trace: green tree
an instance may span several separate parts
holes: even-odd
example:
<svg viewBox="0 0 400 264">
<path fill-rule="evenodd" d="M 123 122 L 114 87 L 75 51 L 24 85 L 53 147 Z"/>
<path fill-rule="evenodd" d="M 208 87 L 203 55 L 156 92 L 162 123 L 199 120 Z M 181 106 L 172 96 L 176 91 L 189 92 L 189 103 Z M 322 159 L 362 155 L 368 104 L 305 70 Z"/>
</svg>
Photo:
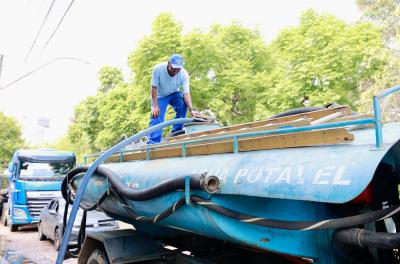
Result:
<svg viewBox="0 0 400 264">
<path fill-rule="evenodd" d="M 181 25 L 168 14 L 162 14 L 154 21 L 152 34 L 141 41 L 138 47 L 129 56 L 128 64 L 131 68 L 135 76 L 133 93 L 135 97 L 136 107 L 133 115 L 144 128 L 148 123 L 150 81 L 152 69 L 157 63 L 168 60 L 169 55 L 173 53 L 181 53 L 185 58 L 185 68 L 189 73 L 191 80 L 191 93 L 195 107 L 202 109 L 209 109 L 216 113 L 220 121 L 225 124 L 232 124 L 252 120 L 254 115 L 254 107 L 251 103 L 255 101 L 255 90 L 258 85 L 256 75 L 269 69 L 268 56 L 265 44 L 257 31 L 247 29 L 238 23 L 225 27 L 217 25 L 212 27 L 208 33 L 204 33 L 197 29 L 185 35 L 181 34 Z M 169 110 L 166 118 L 171 118 L 173 112 Z"/>
<path fill-rule="evenodd" d="M 263 83 L 266 93 L 260 93 L 259 106 L 260 112 L 271 113 L 280 112 L 285 110 L 304 106 L 308 104 L 319 106 L 332 102 L 354 106 L 359 97 L 358 84 L 362 81 L 367 79 L 376 72 L 381 70 L 384 62 L 377 54 L 383 47 L 380 31 L 369 23 L 359 23 L 355 25 L 349 25 L 331 15 L 319 15 L 311 10 L 306 12 L 301 16 L 299 26 L 283 30 L 269 47 L 271 53 L 274 57 L 274 67 Z"/>
<path fill-rule="evenodd" d="M 24 141 L 22 137 L 21 127 L 15 119 L 11 117 L 5 115 L 4 113 L 0 112 L 0 165 L 5 166 L 11 159 L 14 151 L 24 146 Z"/>
<path fill-rule="evenodd" d="M 399 41 L 400 31 L 400 2 L 396 0 L 357 0 L 356 2 L 359 8 L 363 13 L 362 20 L 370 21 L 382 27 L 383 32 L 383 36 L 386 43 L 390 45 L 395 42 Z M 392 48 L 396 48 L 393 44 Z"/>
<path fill-rule="evenodd" d="M 132 114 L 135 104 L 129 95 L 132 93 L 132 86 L 122 85 L 122 84 L 116 87 L 105 96 L 100 99 L 99 104 L 99 115 L 98 122 L 102 123 L 103 127 L 101 131 L 97 135 L 95 142 L 95 146 L 100 149 L 109 148 L 122 139 L 132 135 L 134 133 L 138 132 L 137 128 L 137 124 L 132 116 Z"/>
<path fill-rule="evenodd" d="M 95 152 L 109 148 L 121 139 L 139 131 L 138 128 L 138 121 L 133 115 L 136 104 L 134 100 L 135 96 L 131 96 L 133 87 L 125 83 L 119 83 L 117 86 L 105 94 L 101 93 L 87 98 L 75 107 L 74 117 L 74 121 L 70 126 L 68 132 L 68 139 L 72 144 L 79 145 L 80 149 L 89 152 Z"/>
<path fill-rule="evenodd" d="M 217 64 L 212 65 L 213 75 L 212 81 L 211 98 L 204 106 L 215 112 L 222 123 L 227 125 L 253 121 L 256 115 L 257 95 L 261 90 L 263 77 L 269 74 L 273 65 L 267 47 L 258 31 L 245 28 L 239 23 L 234 22 L 230 25 L 225 27 L 218 25 L 213 26 L 208 34 L 210 39 L 214 40 L 214 45 L 219 53 L 214 57 L 218 58 Z"/>
<path fill-rule="evenodd" d="M 78 105 L 75 107 L 74 114 L 74 121 L 70 126 L 68 132 L 68 136 L 71 142 L 75 144 L 79 144 L 84 146 L 92 152 L 100 150 L 94 144 L 98 134 L 103 128 L 103 124 L 99 120 L 99 102 L 103 96 L 107 96 L 100 93 L 95 96 L 89 96 Z"/>
<path fill-rule="evenodd" d="M 208 109 L 214 112 L 221 123 L 228 125 L 262 119 L 281 111 L 306 105 L 323 105 L 333 101 L 354 106 L 359 102 L 359 84 L 382 72 L 387 58 L 380 55 L 383 45 L 380 30 L 369 23 L 361 23 L 350 25 L 330 15 L 319 15 L 313 11 L 307 11 L 301 16 L 299 25 L 285 30 L 269 45 L 266 45 L 258 31 L 246 28 L 236 21 L 227 26 L 214 25 L 206 32 L 196 29 L 184 34 L 182 30 L 182 25 L 169 14 L 163 13 L 157 16 L 153 24 L 151 34 L 143 38 L 135 49 L 128 55 L 128 64 L 133 73 L 131 83 L 113 82 L 113 87 L 108 93 L 100 93 L 83 101 L 75 110 L 75 120 L 69 131 L 69 137 L 73 143 L 80 143 L 94 151 L 102 150 L 113 145 L 124 136 L 129 136 L 147 127 L 149 122 L 150 100 L 150 81 L 153 68 L 157 63 L 166 62 L 172 53 L 181 53 L 185 59 L 185 69 L 190 73 L 190 87 L 193 103 L 199 109 Z M 174 114 L 173 109 L 168 109 L 166 119 L 172 119 Z"/>
<path fill-rule="evenodd" d="M 381 27 L 383 32 L 382 36 L 385 43 L 385 48 L 380 51 L 378 55 L 388 62 L 382 71 L 374 74 L 368 79 L 363 81 L 358 85 L 361 92 L 359 103 L 359 110 L 363 112 L 372 112 L 372 105 L 371 100 L 372 96 L 384 89 L 392 87 L 400 84 L 400 69 L 399 71 L 400 62 L 400 2 L 393 0 L 357 0 L 358 5 L 363 14 L 362 20 L 369 21 Z M 396 94 L 383 102 L 382 107 L 383 118 L 387 121 L 400 121 L 400 95 Z"/>
<path fill-rule="evenodd" d="M 102 93 L 105 93 L 111 90 L 119 84 L 123 82 L 123 75 L 120 69 L 115 67 L 108 66 L 104 66 L 98 71 L 98 76 L 100 84 L 98 91 Z"/>
</svg>

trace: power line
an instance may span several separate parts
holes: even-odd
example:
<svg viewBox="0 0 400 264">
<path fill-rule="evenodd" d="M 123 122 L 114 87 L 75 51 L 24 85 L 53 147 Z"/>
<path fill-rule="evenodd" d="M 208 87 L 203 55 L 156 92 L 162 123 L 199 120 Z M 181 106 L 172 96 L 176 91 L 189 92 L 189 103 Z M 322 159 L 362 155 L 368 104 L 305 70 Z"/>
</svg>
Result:
<svg viewBox="0 0 400 264">
<path fill-rule="evenodd" d="M 57 58 L 49 61 L 45 63 L 31 71 L 21 76 L 15 80 L 9 83 L 2 87 L 0 87 L 0 91 L 1 91 L 10 86 L 21 80 L 34 73 L 45 67 L 50 64 L 56 61 L 63 60 L 73 60 L 87 64 L 90 64 L 90 62 L 85 61 L 81 59 L 77 58 L 64 57 L 62 58 Z"/>
<path fill-rule="evenodd" d="M 42 30 L 45 23 L 46 22 L 49 15 L 56 1 L 57 0 L 52 0 L 52 2 L 47 12 L 45 17 L 44 18 L 38 31 L 30 48 L 28 52 L 28 53 L 25 58 L 25 62 L 26 62 L 31 53 L 36 42 Z"/>
<path fill-rule="evenodd" d="M 58 24 L 56 28 L 50 37 L 46 42 L 44 46 L 45 47 L 43 47 L 38 59 L 41 57 L 48 44 L 55 34 L 59 28 L 62 22 L 72 5 L 75 0 L 72 0 L 69 5 L 62 17 Z"/>
</svg>

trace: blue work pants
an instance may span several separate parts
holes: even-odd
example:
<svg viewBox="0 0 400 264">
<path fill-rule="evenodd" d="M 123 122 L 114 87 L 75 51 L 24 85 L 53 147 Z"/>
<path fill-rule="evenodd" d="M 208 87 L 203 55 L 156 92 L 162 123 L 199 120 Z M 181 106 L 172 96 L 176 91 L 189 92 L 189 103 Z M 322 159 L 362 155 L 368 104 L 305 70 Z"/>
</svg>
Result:
<svg viewBox="0 0 400 264">
<path fill-rule="evenodd" d="M 150 116 L 149 128 L 150 127 L 164 122 L 165 114 L 168 105 L 171 105 L 176 113 L 176 118 L 186 118 L 187 108 L 186 104 L 184 101 L 182 92 L 177 92 L 161 98 L 157 98 L 158 104 L 160 111 L 160 115 L 156 118 Z M 149 144 L 153 144 L 161 142 L 162 133 L 162 129 L 154 132 L 149 135 Z M 173 125 L 172 132 L 183 129 L 183 124 L 177 124 Z M 153 102 L 151 100 L 151 106 L 153 106 Z"/>
</svg>

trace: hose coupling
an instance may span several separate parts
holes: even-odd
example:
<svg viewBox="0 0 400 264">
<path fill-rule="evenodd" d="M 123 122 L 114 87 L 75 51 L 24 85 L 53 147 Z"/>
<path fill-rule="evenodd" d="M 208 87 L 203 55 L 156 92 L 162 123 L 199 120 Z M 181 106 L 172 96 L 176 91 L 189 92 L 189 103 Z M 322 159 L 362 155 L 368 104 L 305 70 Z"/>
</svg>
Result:
<svg viewBox="0 0 400 264">
<path fill-rule="evenodd" d="M 205 172 L 202 176 L 201 181 L 201 185 L 203 189 L 207 192 L 211 194 L 217 193 L 220 187 L 220 181 L 218 177 L 212 175 L 208 176 Z"/>
</svg>

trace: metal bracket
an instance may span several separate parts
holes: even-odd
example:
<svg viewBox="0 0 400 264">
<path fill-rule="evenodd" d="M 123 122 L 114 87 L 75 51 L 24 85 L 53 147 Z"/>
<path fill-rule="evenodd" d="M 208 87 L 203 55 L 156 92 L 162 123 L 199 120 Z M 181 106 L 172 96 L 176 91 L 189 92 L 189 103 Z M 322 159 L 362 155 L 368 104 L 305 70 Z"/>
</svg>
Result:
<svg viewBox="0 0 400 264">
<path fill-rule="evenodd" d="M 190 205 L 190 176 L 185 176 L 185 200 L 187 205 Z"/>
<path fill-rule="evenodd" d="M 234 154 L 238 154 L 239 150 L 238 137 L 239 136 L 234 136 L 233 139 L 233 150 Z"/>
<path fill-rule="evenodd" d="M 184 142 L 181 146 L 182 150 L 182 157 L 186 157 L 186 145 Z"/>
<path fill-rule="evenodd" d="M 146 160 L 150 160 L 150 150 L 149 145 L 146 145 Z"/>
<path fill-rule="evenodd" d="M 380 151 L 385 150 L 385 147 L 381 146 L 382 147 L 377 147 L 375 146 L 371 148 L 370 151 Z"/>
</svg>

